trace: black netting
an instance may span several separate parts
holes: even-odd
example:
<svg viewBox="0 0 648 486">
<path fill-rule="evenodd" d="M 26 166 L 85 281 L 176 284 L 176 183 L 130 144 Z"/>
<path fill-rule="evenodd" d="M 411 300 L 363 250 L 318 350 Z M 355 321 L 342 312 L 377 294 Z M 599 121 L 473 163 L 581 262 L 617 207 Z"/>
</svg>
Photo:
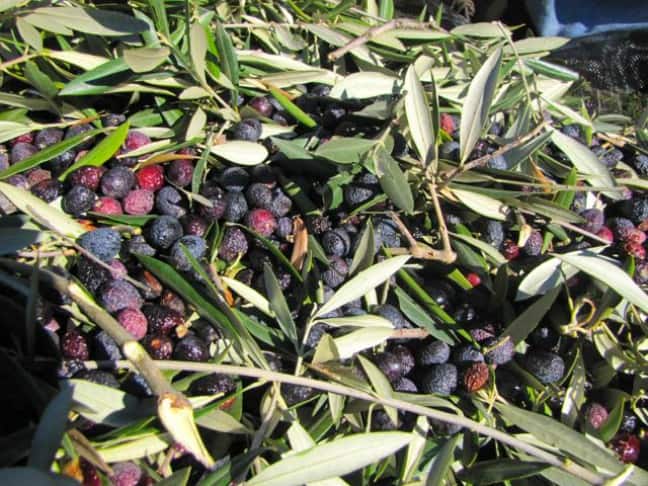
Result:
<svg viewBox="0 0 648 486">
<path fill-rule="evenodd" d="M 567 45 L 551 54 L 549 60 L 573 69 L 591 82 L 593 86 L 603 89 L 632 90 L 644 92 L 648 92 L 648 29 L 615 31 L 598 34 L 572 40 Z"/>
</svg>

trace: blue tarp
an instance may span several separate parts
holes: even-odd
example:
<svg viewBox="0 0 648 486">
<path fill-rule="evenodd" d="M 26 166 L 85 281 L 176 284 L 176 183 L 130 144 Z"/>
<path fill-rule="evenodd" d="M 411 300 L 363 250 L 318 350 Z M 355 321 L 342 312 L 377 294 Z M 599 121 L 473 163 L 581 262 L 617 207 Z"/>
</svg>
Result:
<svg viewBox="0 0 648 486">
<path fill-rule="evenodd" d="M 531 18 L 539 34 L 545 36 L 555 36 L 578 37 L 595 33 L 616 30 L 640 28 L 648 28 L 648 0 L 525 0 Z"/>
</svg>

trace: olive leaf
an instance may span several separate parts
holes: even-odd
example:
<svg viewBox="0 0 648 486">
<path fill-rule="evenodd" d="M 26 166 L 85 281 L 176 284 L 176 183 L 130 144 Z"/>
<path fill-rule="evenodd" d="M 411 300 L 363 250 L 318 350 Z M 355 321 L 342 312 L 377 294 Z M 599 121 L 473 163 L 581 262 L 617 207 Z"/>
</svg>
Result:
<svg viewBox="0 0 648 486">
<path fill-rule="evenodd" d="M 579 254 L 555 254 L 556 258 L 590 275 L 590 276 L 603 282 L 629 302 L 637 306 L 645 312 L 648 312 L 648 296 L 633 280 L 624 270 L 607 259 L 605 259 L 594 253 L 585 251 Z"/>
<path fill-rule="evenodd" d="M 405 110 L 411 137 L 420 160 L 426 162 L 430 151 L 435 143 L 435 134 L 432 119 L 425 92 L 414 66 L 410 66 L 406 73 L 403 89 L 406 89 L 405 100 Z"/>
<path fill-rule="evenodd" d="M 247 486 L 295 486 L 336 477 L 347 474 L 386 457 L 390 456 L 403 447 L 411 440 L 411 434 L 400 432 L 376 432 L 350 435 L 308 448 L 287 456 L 264 469 L 255 476 L 246 482 Z"/>
<path fill-rule="evenodd" d="M 411 214 L 414 210 L 414 198 L 406 176 L 397 163 L 382 146 L 375 151 L 375 164 L 376 172 L 379 178 L 379 182 L 382 188 L 396 206 L 402 210 L 407 214 Z"/>
<path fill-rule="evenodd" d="M 236 140 L 217 145 L 210 146 L 211 153 L 230 162 L 245 166 L 252 166 L 260 164 L 265 161 L 268 155 L 267 149 L 261 144 L 245 141 Z"/>
<path fill-rule="evenodd" d="M 43 200 L 35 196 L 25 189 L 13 186 L 4 182 L 0 182 L 0 192 L 24 213 L 32 217 L 37 223 L 46 227 L 58 233 L 75 238 L 75 239 L 87 231 L 83 226 L 70 216 L 44 202 Z"/>
<path fill-rule="evenodd" d="M 502 49 L 497 48 L 489 57 L 481 67 L 471 82 L 466 96 L 463 102 L 460 127 L 460 162 L 462 163 L 466 161 L 481 135 L 488 118 L 489 111 L 497 85 L 497 81 L 502 60 Z"/>
<path fill-rule="evenodd" d="M 368 268 L 360 272 L 353 278 L 342 285 L 328 301 L 315 314 L 315 318 L 322 316 L 331 312 L 354 300 L 356 300 L 375 288 L 394 274 L 404 265 L 410 257 L 409 255 L 402 255 L 387 259 Z"/>
</svg>

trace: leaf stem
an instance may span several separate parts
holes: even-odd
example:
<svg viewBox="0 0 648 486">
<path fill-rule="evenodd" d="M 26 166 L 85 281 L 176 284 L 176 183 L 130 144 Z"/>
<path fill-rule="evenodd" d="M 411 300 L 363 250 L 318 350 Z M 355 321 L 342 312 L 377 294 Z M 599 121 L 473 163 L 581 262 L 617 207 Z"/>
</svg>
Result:
<svg viewBox="0 0 648 486">
<path fill-rule="evenodd" d="M 370 28 L 363 34 L 355 38 L 343 46 L 331 52 L 328 56 L 330 61 L 335 61 L 350 51 L 363 45 L 375 38 L 389 31 L 400 28 L 426 29 L 437 26 L 428 22 L 421 22 L 409 19 L 394 19 L 379 25 Z"/>
<path fill-rule="evenodd" d="M 487 162 L 522 145 L 535 137 L 547 127 L 548 123 L 546 122 L 542 122 L 531 131 L 510 143 L 503 146 L 491 153 L 485 155 L 453 169 L 445 173 L 441 174 L 441 185 L 444 186 L 448 184 L 453 178 L 474 168 L 483 166 L 487 164 Z"/>
</svg>

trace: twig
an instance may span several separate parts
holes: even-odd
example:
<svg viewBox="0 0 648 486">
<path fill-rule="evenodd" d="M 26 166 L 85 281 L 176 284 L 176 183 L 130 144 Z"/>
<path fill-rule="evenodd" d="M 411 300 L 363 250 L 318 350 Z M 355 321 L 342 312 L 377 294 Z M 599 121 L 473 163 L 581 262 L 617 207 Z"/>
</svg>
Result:
<svg viewBox="0 0 648 486">
<path fill-rule="evenodd" d="M 241 376 L 314 388 L 323 391 L 342 395 L 369 402 L 392 407 L 426 417 L 467 428 L 479 434 L 490 437 L 565 471 L 594 485 L 602 485 L 606 480 L 597 474 L 567 459 L 563 460 L 553 454 L 504 432 L 487 426 L 462 416 L 425 407 L 394 398 L 381 398 L 365 392 L 340 384 L 256 368 L 207 363 L 165 360 L 154 362 L 160 369 L 215 373 L 237 376 Z M 129 361 L 118 361 L 113 363 L 120 367 L 133 367 Z M 101 363 L 86 361 L 86 368 L 100 367 Z M 313 364 L 307 366 L 317 372 L 325 374 L 325 370 Z"/>
<path fill-rule="evenodd" d="M 436 181 L 428 185 L 430 190 L 435 211 L 437 218 L 443 246 L 443 252 L 441 261 L 449 264 L 454 262 L 457 257 L 456 253 L 452 250 L 448 230 L 442 210 L 437 192 Z"/>
<path fill-rule="evenodd" d="M 542 122 L 531 131 L 512 142 L 503 146 L 491 153 L 478 158 L 457 167 L 445 173 L 441 173 L 441 184 L 446 185 L 452 179 L 458 175 L 477 167 L 485 166 L 488 161 L 524 144 L 538 135 L 548 124 L 547 122 Z"/>
<path fill-rule="evenodd" d="M 61 256 L 72 256 L 76 254 L 75 250 L 69 249 L 67 250 L 58 250 L 46 252 L 32 251 L 23 251 L 17 252 L 17 256 L 21 258 L 55 258 Z"/>
<path fill-rule="evenodd" d="M 448 263 L 452 263 L 457 257 L 451 249 L 449 238 L 443 241 L 444 246 L 443 250 L 439 251 L 417 241 L 413 237 L 408 229 L 399 216 L 395 213 L 391 211 L 390 216 L 401 232 L 407 238 L 409 245 L 409 252 L 413 257 L 428 260 L 438 260 Z M 439 225 L 439 230 L 447 235 L 447 228 L 444 223 Z M 438 218 L 440 214 L 440 221 L 443 221 L 443 214 L 437 213 Z"/>
<path fill-rule="evenodd" d="M 12 59 L 0 64 L 0 71 L 4 71 L 8 68 L 16 64 L 21 64 L 19 63 L 25 62 L 42 55 L 39 53 L 33 53 L 31 54 L 25 54 Z"/>
<path fill-rule="evenodd" d="M 389 339 L 425 339 L 430 335 L 428 331 L 424 329 L 420 328 L 414 329 L 397 329 L 393 331 Z"/>
<path fill-rule="evenodd" d="M 90 260 L 94 263 L 109 271 L 112 276 L 115 272 L 115 269 L 108 264 L 104 262 L 98 258 L 93 254 L 74 241 L 70 241 L 70 244 L 80 253 L 85 257 Z M 127 275 L 124 275 L 119 278 L 127 281 L 136 287 L 144 291 L 149 291 L 148 287 L 144 284 L 138 281 Z"/>
<path fill-rule="evenodd" d="M 355 38 L 343 46 L 331 52 L 328 56 L 329 60 L 334 61 L 338 59 L 350 51 L 365 44 L 375 38 L 391 30 L 402 28 L 424 29 L 435 26 L 433 24 L 426 22 L 421 22 L 409 19 L 394 19 L 380 25 L 370 28 L 363 34 Z"/>
</svg>

